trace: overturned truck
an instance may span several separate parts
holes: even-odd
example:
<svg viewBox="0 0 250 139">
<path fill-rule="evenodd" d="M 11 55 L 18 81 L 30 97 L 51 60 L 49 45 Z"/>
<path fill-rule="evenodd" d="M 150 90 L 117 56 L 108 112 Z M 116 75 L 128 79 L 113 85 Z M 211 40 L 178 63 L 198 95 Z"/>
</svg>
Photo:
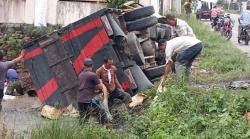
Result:
<svg viewBox="0 0 250 139">
<path fill-rule="evenodd" d="M 164 73 L 164 52 L 158 49 L 156 42 L 163 39 L 170 39 L 170 29 L 168 28 L 163 29 L 163 27 L 158 25 L 158 20 L 154 15 L 154 9 L 151 5 L 147 7 L 143 7 L 126 13 L 122 13 L 114 9 L 103 9 L 50 34 L 45 35 L 31 42 L 27 43 L 24 47 L 26 53 L 24 57 L 26 69 L 28 68 L 36 88 L 38 97 L 44 104 L 56 107 L 64 107 L 72 103 L 74 104 L 76 99 L 76 94 L 78 90 L 78 86 L 77 77 L 83 67 L 83 62 L 85 58 L 92 58 L 94 62 L 94 69 L 96 69 L 103 64 L 103 58 L 111 55 L 118 70 L 117 76 L 123 88 L 132 95 L 139 91 L 141 91 L 153 86 L 152 82 L 159 78 Z"/>
</svg>

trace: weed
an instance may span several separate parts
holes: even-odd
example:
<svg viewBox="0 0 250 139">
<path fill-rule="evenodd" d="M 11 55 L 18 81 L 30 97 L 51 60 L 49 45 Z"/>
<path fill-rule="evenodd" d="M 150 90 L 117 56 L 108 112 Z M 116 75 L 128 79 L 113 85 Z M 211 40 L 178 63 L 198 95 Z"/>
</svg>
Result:
<svg viewBox="0 0 250 139">
<path fill-rule="evenodd" d="M 169 81 L 172 82 L 167 85 L 167 91 L 158 95 L 158 99 L 152 103 L 152 104 L 145 114 L 139 117 L 135 117 L 132 121 L 131 126 L 131 132 L 141 138 L 178 138 L 182 137 L 197 138 L 246 138 L 250 137 L 248 132 L 250 131 L 250 127 L 247 123 L 243 118 L 244 112 L 249 111 L 250 103 L 249 98 L 250 100 L 249 92 L 245 91 L 240 92 L 236 93 L 231 93 L 224 90 L 214 90 L 208 91 L 202 90 L 199 92 L 191 92 L 185 84 L 181 82 L 177 83 Z"/>
<path fill-rule="evenodd" d="M 204 82 L 209 81 L 225 81 L 237 78 L 237 77 L 241 79 L 244 78 L 249 78 L 250 70 L 250 63 L 245 54 L 235 47 L 234 47 L 232 43 L 223 38 L 217 33 L 211 30 L 213 29 L 207 25 L 203 24 L 192 16 L 192 20 L 188 20 L 188 24 L 192 27 L 197 37 L 197 38 L 201 40 L 204 46 L 204 49 L 200 57 L 200 60 L 198 68 L 201 69 L 214 72 L 211 76 L 211 74 L 207 76 L 205 75 L 207 74 L 202 74 L 201 76 L 196 78 L 196 80 L 199 80 Z"/>
</svg>

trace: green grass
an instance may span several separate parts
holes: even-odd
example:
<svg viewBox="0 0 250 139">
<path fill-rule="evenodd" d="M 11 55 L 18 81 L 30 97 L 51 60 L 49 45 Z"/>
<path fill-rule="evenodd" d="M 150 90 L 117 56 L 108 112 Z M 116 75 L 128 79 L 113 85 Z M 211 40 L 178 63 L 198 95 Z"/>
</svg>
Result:
<svg viewBox="0 0 250 139">
<path fill-rule="evenodd" d="M 83 138 L 90 139 L 102 139 L 115 138 L 119 138 L 119 137 L 115 132 L 100 126 L 93 123 L 89 123 L 82 126 L 76 125 L 71 125 L 60 121 L 56 121 L 49 124 L 39 128 L 39 130 L 34 129 L 31 134 L 31 139 L 79 139 Z"/>
<path fill-rule="evenodd" d="M 189 24 L 193 29 L 198 39 L 199 39 L 203 42 L 204 48 L 202 53 L 200 57 L 199 56 L 200 61 L 198 66 L 200 70 L 203 70 L 210 71 L 210 74 L 201 74 L 200 76 L 196 76 L 196 80 L 204 82 L 206 82 L 211 81 L 209 82 L 229 81 L 239 79 L 249 79 L 250 75 L 250 63 L 245 54 L 237 48 L 229 41 L 223 38 L 217 33 L 213 31 L 209 25 L 202 24 L 201 22 L 197 20 L 192 17 L 188 22 Z"/>
<path fill-rule="evenodd" d="M 125 139 L 180 139 L 186 138 L 197 139 L 203 138 L 208 139 L 216 139 L 239 138 L 245 139 L 250 138 L 250 127 L 243 115 L 250 110 L 250 96 L 248 91 L 229 91 L 220 89 L 216 89 L 207 91 L 202 89 L 195 90 L 189 87 L 184 83 L 180 81 L 178 82 L 169 79 L 166 87 L 168 91 L 158 94 L 154 88 L 145 92 L 150 98 L 151 105 L 142 112 L 128 116 L 128 127 L 122 130 L 110 129 L 104 127 L 93 123 L 87 123 L 81 126 L 76 123 L 66 123 L 59 121 L 52 122 L 43 126 L 38 127 L 33 130 L 30 139 L 110 139 Z"/>
<path fill-rule="evenodd" d="M 206 91 L 201 89 L 197 92 L 187 87 L 184 83 L 180 82 L 178 83 L 169 81 L 166 92 L 157 94 L 157 99 L 153 101 L 150 107 L 145 114 L 142 115 L 131 120 L 131 132 L 141 138 L 159 139 L 172 138 L 193 138 L 197 139 L 204 138 L 218 139 L 225 138 L 250 138 L 250 126 L 243 117 L 246 111 L 250 111 L 250 96 L 248 91 L 242 91 L 235 93 L 229 92 L 225 90 L 216 90 Z"/>
<path fill-rule="evenodd" d="M 162 93 L 156 93 L 156 88 L 153 88 L 145 92 L 149 98 L 146 102 L 150 102 L 150 105 L 139 112 L 128 115 L 127 119 L 128 127 L 122 131 L 114 129 L 109 129 L 102 126 L 91 123 L 88 123 L 81 126 L 77 125 L 77 121 L 70 124 L 64 123 L 60 121 L 53 122 L 33 129 L 31 135 L 30 139 L 86 139 L 110 139 L 117 138 L 164 139 L 168 138 L 173 139 L 180 139 L 185 138 L 198 139 L 202 138 L 207 139 L 250 138 L 250 125 L 244 117 L 244 114 L 250 110 L 250 95 L 248 90 L 238 91 L 232 91 L 220 89 L 213 89 L 209 90 L 199 89 L 193 89 L 181 81 L 176 82 L 170 79 L 169 79 L 166 87 L 166 91 Z M 203 41 L 204 46 L 204 50 L 198 61 L 198 72 L 201 70 L 212 71 L 208 74 L 197 74 L 196 80 L 204 82 L 212 81 L 214 82 L 225 81 L 242 78 L 248 78 L 250 69 L 249 68 L 249 62 L 244 54 L 239 50 L 233 46 L 230 42 L 225 40 L 211 30 L 209 26 L 204 25 L 192 18 L 189 22 L 198 38 Z"/>
</svg>

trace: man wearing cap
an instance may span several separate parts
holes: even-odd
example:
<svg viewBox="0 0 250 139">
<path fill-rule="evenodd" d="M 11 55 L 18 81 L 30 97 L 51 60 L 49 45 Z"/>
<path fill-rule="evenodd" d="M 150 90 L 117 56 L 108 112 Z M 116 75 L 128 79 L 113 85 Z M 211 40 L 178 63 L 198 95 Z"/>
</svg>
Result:
<svg viewBox="0 0 250 139">
<path fill-rule="evenodd" d="M 172 36 L 175 37 L 185 36 L 196 37 L 195 34 L 194 34 L 192 29 L 184 20 L 178 19 L 173 15 L 169 14 L 168 14 L 165 16 L 166 17 L 161 19 L 162 23 L 167 24 L 171 26 L 172 26 L 173 29 Z"/>
<path fill-rule="evenodd" d="M 165 71 L 159 86 L 158 89 L 158 91 L 162 91 L 164 84 L 164 83 L 168 77 L 168 75 L 172 70 L 172 66 L 173 68 L 174 66 L 177 78 L 178 79 L 182 78 L 186 81 L 188 81 L 189 76 L 192 63 L 194 60 L 200 53 L 203 47 L 201 41 L 193 37 L 185 36 L 180 36 L 182 37 L 177 37 L 164 43 L 159 44 L 159 48 L 161 49 L 165 49 L 166 63 Z"/>
<path fill-rule="evenodd" d="M 24 55 L 24 51 L 21 52 L 20 56 L 11 61 L 9 61 L 3 62 L 3 58 L 4 56 L 3 51 L 0 50 L 0 112 L 2 108 L 2 107 L 1 103 L 4 95 L 4 84 L 6 77 L 6 73 L 8 69 L 16 63 L 17 63 L 22 60 L 22 59 Z"/>
<path fill-rule="evenodd" d="M 115 99 L 118 99 L 125 103 L 128 103 L 132 101 L 130 94 L 124 91 L 121 85 L 118 80 L 116 75 L 117 69 L 113 64 L 113 59 L 110 57 L 105 57 L 104 60 L 104 65 L 99 68 L 98 68 L 96 72 L 98 77 L 102 80 L 103 83 L 106 87 L 109 93 L 109 102 L 111 102 Z"/>
<path fill-rule="evenodd" d="M 6 95 L 10 95 L 17 96 L 24 95 L 21 81 L 17 72 L 15 69 L 8 69 L 6 77 L 8 82 L 7 89 L 5 93 Z"/>
<path fill-rule="evenodd" d="M 77 95 L 78 107 L 80 114 L 80 122 L 83 122 L 84 119 L 89 117 L 90 115 L 94 113 L 97 114 L 100 123 L 102 123 L 105 119 L 105 115 L 103 111 L 99 106 L 99 103 L 94 97 L 100 94 L 101 94 L 102 85 L 96 74 L 96 73 L 93 72 L 93 63 L 92 59 L 86 58 L 84 61 L 84 67 L 82 71 L 79 76 L 79 87 Z"/>
</svg>

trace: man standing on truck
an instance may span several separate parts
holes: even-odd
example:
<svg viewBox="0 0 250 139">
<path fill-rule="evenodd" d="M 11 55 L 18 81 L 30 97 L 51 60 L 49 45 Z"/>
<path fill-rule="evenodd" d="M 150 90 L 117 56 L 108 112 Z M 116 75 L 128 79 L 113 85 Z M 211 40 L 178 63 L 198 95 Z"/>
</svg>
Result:
<svg viewBox="0 0 250 139">
<path fill-rule="evenodd" d="M 82 71 L 79 76 L 79 87 L 77 95 L 78 108 L 80 113 L 80 123 L 81 123 L 86 119 L 84 118 L 88 119 L 90 115 L 94 113 L 97 114 L 100 123 L 104 122 L 106 116 L 103 110 L 100 108 L 99 103 L 100 102 L 93 98 L 101 93 L 102 85 L 96 74 L 96 73 L 93 72 L 93 63 L 92 59 L 86 58 L 84 61 L 84 67 Z"/>
<path fill-rule="evenodd" d="M 165 49 L 166 63 L 165 71 L 159 86 L 158 89 L 159 92 L 163 91 L 164 83 L 168 77 L 168 75 L 172 70 L 172 65 L 173 67 L 174 65 L 177 78 L 178 79 L 183 79 L 188 82 L 188 80 L 192 63 L 197 56 L 201 51 L 203 47 L 201 41 L 193 37 L 185 36 L 180 36 L 182 37 L 177 37 L 164 43 L 160 43 L 159 46 L 160 49 Z"/>
<path fill-rule="evenodd" d="M 96 72 L 98 77 L 102 80 L 103 83 L 106 87 L 109 92 L 109 102 L 111 102 L 115 99 L 118 99 L 125 103 L 128 103 L 132 101 L 130 94 L 129 94 L 123 90 L 121 85 L 118 80 L 116 75 L 117 69 L 113 64 L 113 59 L 110 57 L 105 57 L 104 60 L 104 65 L 99 68 L 98 68 Z"/>
<path fill-rule="evenodd" d="M 24 51 L 21 52 L 20 56 L 11 61 L 9 61 L 3 62 L 3 58 L 4 56 L 3 51 L 0 50 L 0 112 L 2 108 L 2 107 L 1 103 L 4 95 L 4 84 L 6 77 L 7 70 L 12 66 L 22 60 L 22 59 L 24 55 Z"/>
<path fill-rule="evenodd" d="M 172 36 L 176 37 L 185 36 L 196 37 L 194 33 L 193 32 L 192 28 L 184 21 L 180 19 L 177 19 L 174 15 L 168 14 L 165 17 L 165 19 L 164 23 L 169 25 L 172 26 L 173 30 L 173 32 Z"/>
<path fill-rule="evenodd" d="M 6 77 L 8 82 L 7 89 L 5 94 L 7 95 L 11 95 L 16 96 L 24 95 L 21 81 L 16 70 L 14 69 L 8 69 Z"/>
</svg>

